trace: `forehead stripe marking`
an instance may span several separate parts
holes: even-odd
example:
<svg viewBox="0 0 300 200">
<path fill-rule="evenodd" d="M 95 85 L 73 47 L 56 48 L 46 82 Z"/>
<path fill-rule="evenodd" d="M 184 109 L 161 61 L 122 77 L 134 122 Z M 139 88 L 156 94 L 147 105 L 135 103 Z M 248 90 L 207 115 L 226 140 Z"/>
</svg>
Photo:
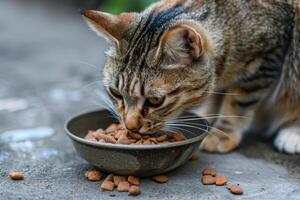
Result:
<svg viewBox="0 0 300 200">
<path fill-rule="evenodd" d="M 131 82 L 130 85 L 128 93 L 131 95 L 135 94 L 134 93 L 134 91 L 137 80 L 136 75 Z"/>
<path fill-rule="evenodd" d="M 123 86 L 123 78 L 121 73 L 119 76 L 119 80 L 118 89 L 121 90 Z"/>
</svg>

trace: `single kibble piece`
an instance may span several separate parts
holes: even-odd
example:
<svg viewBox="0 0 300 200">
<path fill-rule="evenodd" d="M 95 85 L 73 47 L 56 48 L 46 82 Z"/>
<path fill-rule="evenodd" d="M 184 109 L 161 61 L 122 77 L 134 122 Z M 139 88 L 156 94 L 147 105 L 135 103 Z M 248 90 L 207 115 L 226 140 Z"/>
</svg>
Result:
<svg viewBox="0 0 300 200">
<path fill-rule="evenodd" d="M 131 133 L 133 132 L 129 133 L 129 136 L 134 139 L 138 140 L 142 138 L 142 136 L 141 135 L 137 133 Z"/>
<path fill-rule="evenodd" d="M 158 144 L 158 143 L 157 139 L 152 137 L 153 138 L 148 139 L 151 141 L 151 144 Z"/>
<path fill-rule="evenodd" d="M 138 140 L 135 144 L 140 145 L 138 144 L 142 144 L 143 140 Z"/>
<path fill-rule="evenodd" d="M 144 140 L 143 144 L 147 145 L 152 144 L 150 139 L 145 139 L 147 140 Z"/>
<path fill-rule="evenodd" d="M 202 183 L 205 185 L 212 185 L 216 183 L 216 178 L 210 175 L 204 175 L 202 178 Z"/>
<path fill-rule="evenodd" d="M 12 172 L 10 173 L 9 174 L 10 178 L 13 180 L 24 180 L 24 175 L 20 172 Z"/>
<path fill-rule="evenodd" d="M 107 142 L 103 139 L 99 140 L 98 142 L 102 143 L 106 143 Z"/>
<path fill-rule="evenodd" d="M 155 139 L 159 142 L 162 142 L 167 140 L 168 138 L 168 136 L 167 135 L 163 135 Z"/>
<path fill-rule="evenodd" d="M 105 181 L 113 181 L 113 174 L 111 173 L 110 175 L 109 173 L 105 179 Z"/>
<path fill-rule="evenodd" d="M 172 138 L 176 141 L 181 141 L 186 139 L 185 136 L 181 135 L 183 134 L 176 133 L 172 133 Z"/>
<path fill-rule="evenodd" d="M 122 181 L 124 182 L 120 182 L 118 185 L 117 190 L 119 192 L 128 192 L 130 187 L 130 184 L 126 181 Z"/>
<path fill-rule="evenodd" d="M 164 183 L 168 182 L 168 177 L 164 175 L 155 175 L 157 176 L 153 176 L 152 179 L 157 182 L 160 183 Z"/>
<path fill-rule="evenodd" d="M 148 135 L 143 135 L 142 138 L 145 139 L 145 140 L 150 138 L 150 136 Z"/>
<path fill-rule="evenodd" d="M 96 170 L 90 170 L 85 173 L 85 177 L 90 181 L 97 181 L 101 180 L 102 176 L 101 172 L 100 172 Z"/>
<path fill-rule="evenodd" d="M 119 126 L 117 125 L 119 124 L 112 124 L 106 128 L 105 131 L 105 132 L 109 133 L 112 132 L 117 131 Z"/>
<path fill-rule="evenodd" d="M 123 176 L 113 176 L 113 182 L 114 182 L 117 187 L 121 181 L 122 182 L 127 181 L 127 177 Z"/>
<path fill-rule="evenodd" d="M 113 191 L 115 185 L 112 181 L 108 181 L 106 180 L 100 185 L 102 186 L 100 186 L 103 191 Z"/>
<path fill-rule="evenodd" d="M 195 161 L 199 159 L 199 157 L 198 156 L 194 154 L 195 155 L 192 155 L 190 159 L 191 161 Z"/>
<path fill-rule="evenodd" d="M 139 187 L 135 185 L 132 185 L 129 189 L 129 195 L 136 196 L 142 193 L 141 192 L 141 191 Z"/>
<path fill-rule="evenodd" d="M 133 139 L 129 139 L 129 140 L 131 143 L 132 145 L 132 143 L 136 143 L 137 140 Z"/>
<path fill-rule="evenodd" d="M 119 130 L 124 129 L 123 125 L 121 124 L 117 124 L 117 129 Z"/>
<path fill-rule="evenodd" d="M 105 131 L 104 130 L 100 128 L 101 129 L 96 130 L 95 133 L 96 134 L 102 133 L 100 134 L 105 134 Z"/>
<path fill-rule="evenodd" d="M 85 137 L 86 140 L 93 141 L 97 141 L 97 135 L 96 137 L 97 134 L 93 131 L 88 131 L 88 133 Z"/>
<path fill-rule="evenodd" d="M 117 139 L 119 139 L 121 137 L 127 137 L 127 131 L 125 130 L 120 130 L 116 132 L 115 133 L 114 137 Z"/>
<path fill-rule="evenodd" d="M 104 134 L 102 133 L 98 133 L 97 136 L 98 141 L 99 140 L 103 140 L 107 143 L 110 143 L 115 144 L 116 142 L 115 138 L 113 136 Z"/>
<path fill-rule="evenodd" d="M 203 175 L 207 175 L 216 176 L 217 172 L 215 168 L 207 168 L 203 170 L 202 173 Z"/>
<path fill-rule="evenodd" d="M 231 191 L 232 194 L 240 195 L 243 194 L 243 189 L 240 187 L 236 185 L 232 185 L 226 188 Z"/>
<path fill-rule="evenodd" d="M 128 138 L 127 136 L 123 135 L 117 140 L 117 142 L 115 143 L 120 144 L 131 144 L 131 142 Z"/>
<path fill-rule="evenodd" d="M 216 179 L 216 183 L 214 183 L 218 186 L 222 186 L 226 184 L 227 184 L 228 180 L 225 176 L 217 176 Z"/>
<path fill-rule="evenodd" d="M 132 176 L 128 176 L 128 182 L 133 185 L 139 185 L 140 183 L 140 182 L 139 178 Z"/>
</svg>

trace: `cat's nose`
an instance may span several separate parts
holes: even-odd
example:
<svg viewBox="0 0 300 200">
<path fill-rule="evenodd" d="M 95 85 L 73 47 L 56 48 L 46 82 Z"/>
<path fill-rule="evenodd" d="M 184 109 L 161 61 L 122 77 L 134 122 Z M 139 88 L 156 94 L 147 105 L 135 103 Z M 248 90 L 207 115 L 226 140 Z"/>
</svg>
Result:
<svg viewBox="0 0 300 200">
<path fill-rule="evenodd" d="M 141 128 L 142 124 L 138 117 L 133 117 L 134 116 L 130 117 L 126 117 L 125 124 L 126 128 L 131 131 L 137 131 Z"/>
</svg>

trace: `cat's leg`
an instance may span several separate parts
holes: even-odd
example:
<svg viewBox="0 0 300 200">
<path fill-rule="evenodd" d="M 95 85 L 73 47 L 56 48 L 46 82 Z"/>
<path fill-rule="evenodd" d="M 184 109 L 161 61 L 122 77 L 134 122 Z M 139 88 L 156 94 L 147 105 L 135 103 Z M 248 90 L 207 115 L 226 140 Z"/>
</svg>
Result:
<svg viewBox="0 0 300 200">
<path fill-rule="evenodd" d="M 244 133 L 251 123 L 257 105 L 261 99 L 262 95 L 259 93 L 246 93 L 238 88 L 228 90 L 228 95 L 224 97 L 220 111 L 219 115 L 217 119 L 213 125 L 209 134 L 204 140 L 201 145 L 201 149 L 211 152 L 216 152 L 225 153 L 230 151 L 236 148 L 240 143 L 242 139 Z"/>
</svg>

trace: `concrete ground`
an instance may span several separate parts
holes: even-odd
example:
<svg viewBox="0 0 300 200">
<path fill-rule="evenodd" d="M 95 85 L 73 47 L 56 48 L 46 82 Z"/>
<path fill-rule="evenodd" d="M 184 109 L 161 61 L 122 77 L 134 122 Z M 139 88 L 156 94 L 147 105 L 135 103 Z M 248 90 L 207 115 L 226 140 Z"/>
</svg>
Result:
<svg viewBox="0 0 300 200">
<path fill-rule="evenodd" d="M 88 30 L 84 23 L 73 7 L 52 5 L 36 3 L 25 4 L 14 0 L 2 0 L 0 4 L 0 200 L 20 199 L 132 199 L 126 193 L 108 192 L 100 192 L 99 187 L 100 183 L 86 181 L 83 175 L 86 170 L 93 167 L 77 156 L 70 141 L 64 133 L 63 128 L 64 121 L 70 116 L 76 113 L 101 107 L 101 103 L 95 94 L 95 90 L 100 84 L 99 79 L 104 60 L 104 51 L 107 47 L 104 41 Z M 275 152 L 269 144 L 255 142 L 241 148 L 237 151 L 226 155 L 218 155 L 199 152 L 200 160 L 191 162 L 169 174 L 170 178 L 169 182 L 163 185 L 156 184 L 149 179 L 143 179 L 141 186 L 143 193 L 134 199 L 158 199 L 162 200 L 181 199 L 288 199 L 300 199 L 300 156 L 285 155 Z M 245 189 L 245 194 L 241 196 L 233 196 L 224 187 L 204 186 L 200 183 L 200 172 L 206 166 L 216 167 L 220 174 L 227 176 L 232 184 L 239 184 Z M 23 172 L 26 176 L 26 180 L 16 182 L 8 179 L 8 173 L 15 170 Z"/>
</svg>

